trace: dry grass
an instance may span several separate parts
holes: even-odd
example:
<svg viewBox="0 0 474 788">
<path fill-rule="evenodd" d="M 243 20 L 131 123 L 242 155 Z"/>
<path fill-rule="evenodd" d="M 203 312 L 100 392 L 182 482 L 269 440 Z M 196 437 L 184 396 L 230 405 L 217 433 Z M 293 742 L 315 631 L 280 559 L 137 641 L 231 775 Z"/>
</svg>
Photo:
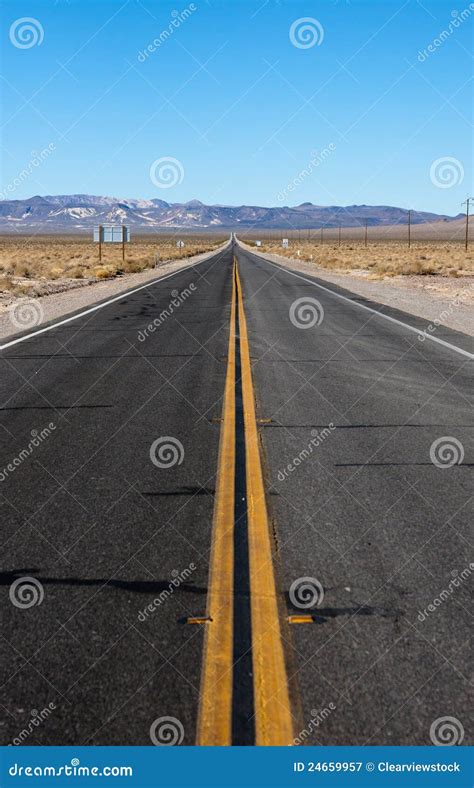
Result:
<svg viewBox="0 0 474 788">
<path fill-rule="evenodd" d="M 313 262 L 315 266 L 336 272 L 357 273 L 371 279 L 381 279 L 386 277 L 420 275 L 450 276 L 455 277 L 466 276 L 474 273 L 474 247 L 466 252 L 462 244 L 455 242 L 416 242 L 409 248 L 403 243 L 394 241 L 369 243 L 366 248 L 363 243 L 343 242 L 340 247 L 337 243 L 320 244 L 306 241 L 299 242 L 291 241 L 288 249 L 282 248 L 281 243 L 275 241 L 262 243 L 260 251 Z"/>
<path fill-rule="evenodd" d="M 160 237 L 137 239 L 126 246 L 126 260 L 122 260 L 121 245 L 108 244 L 103 246 L 102 261 L 98 260 L 98 245 L 79 238 L 44 237 L 33 239 L 29 238 L 7 237 L 0 238 L 0 293 L 36 296 L 48 291 L 47 284 L 53 282 L 58 286 L 77 280 L 101 280 L 131 273 L 136 273 L 159 266 L 161 262 L 188 257 L 217 248 L 225 239 L 221 235 L 185 237 L 185 247 L 177 249 L 175 237 Z"/>
</svg>

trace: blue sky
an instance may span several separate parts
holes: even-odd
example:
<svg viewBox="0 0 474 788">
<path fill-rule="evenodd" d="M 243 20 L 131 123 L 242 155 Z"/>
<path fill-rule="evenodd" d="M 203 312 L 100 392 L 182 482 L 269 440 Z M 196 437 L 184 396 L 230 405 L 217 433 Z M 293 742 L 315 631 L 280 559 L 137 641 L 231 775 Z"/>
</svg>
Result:
<svg viewBox="0 0 474 788">
<path fill-rule="evenodd" d="M 2 185 L 12 200 L 39 194 L 89 193 L 182 202 L 196 197 L 206 203 L 280 205 L 310 201 L 317 204 L 389 204 L 457 215 L 472 183 L 472 36 L 474 9 L 464 0 L 453 9 L 453 1 L 409 0 L 300 2 L 287 0 L 196 0 L 195 4 L 176 0 L 5 0 L 2 9 Z M 170 157 L 180 162 L 176 185 L 160 189 L 149 175 L 155 160 Z M 21 36 L 22 17 L 33 19 L 35 42 Z M 165 29 L 173 32 L 145 58 L 139 56 Z M 187 10 L 187 18 L 170 29 L 174 12 Z M 299 37 L 302 18 L 310 18 L 308 36 Z M 49 152 L 38 165 L 37 153 L 49 147 Z M 313 159 L 308 175 L 297 178 Z M 449 33 L 433 43 L 443 29 Z M 322 161 L 314 154 L 326 150 Z"/>
</svg>

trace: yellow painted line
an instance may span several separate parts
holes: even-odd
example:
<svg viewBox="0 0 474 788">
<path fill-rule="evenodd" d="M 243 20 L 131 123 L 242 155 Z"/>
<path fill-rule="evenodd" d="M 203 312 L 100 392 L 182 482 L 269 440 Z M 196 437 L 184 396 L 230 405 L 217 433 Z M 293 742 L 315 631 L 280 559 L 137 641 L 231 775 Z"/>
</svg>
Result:
<svg viewBox="0 0 474 788">
<path fill-rule="evenodd" d="M 247 505 L 250 575 L 252 642 L 256 745 L 290 745 L 294 739 L 288 684 L 280 625 L 269 527 L 258 438 L 248 338 L 239 274 L 236 266 L 244 419 L 245 426 Z"/>
<path fill-rule="evenodd" d="M 186 621 L 187 625 L 203 625 L 211 622 L 211 620 L 213 620 L 208 617 L 188 617 Z"/>
<path fill-rule="evenodd" d="M 232 682 L 233 630 L 234 498 L 235 458 L 235 336 L 236 292 L 235 280 L 233 285 L 227 370 L 222 418 L 214 515 L 207 607 L 207 616 L 213 620 L 205 629 L 204 648 L 196 744 L 203 746 L 232 745 Z"/>
</svg>

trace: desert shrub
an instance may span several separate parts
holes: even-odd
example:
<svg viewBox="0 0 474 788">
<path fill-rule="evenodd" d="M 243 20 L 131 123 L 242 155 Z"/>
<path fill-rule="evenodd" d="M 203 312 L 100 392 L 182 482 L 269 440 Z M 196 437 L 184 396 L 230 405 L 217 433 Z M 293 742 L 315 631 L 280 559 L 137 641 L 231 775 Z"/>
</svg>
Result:
<svg viewBox="0 0 474 788">
<path fill-rule="evenodd" d="M 26 278 L 30 278 L 33 274 L 33 270 L 29 263 L 21 261 L 23 262 L 14 262 L 12 266 L 12 270 L 15 275 Z"/>
<path fill-rule="evenodd" d="M 103 266 L 101 267 L 96 267 L 93 272 L 95 277 L 98 279 L 105 279 L 114 277 L 117 269 L 113 269 L 109 266 Z"/>
<path fill-rule="evenodd" d="M 1 276 L 3 277 L 0 277 L 0 291 L 10 291 L 14 289 L 14 285 L 11 280 L 11 279 L 5 276 Z"/>
<path fill-rule="evenodd" d="M 49 278 L 53 280 L 55 280 L 61 278 L 64 272 L 63 269 L 58 266 L 53 266 L 49 271 Z"/>
<path fill-rule="evenodd" d="M 137 273 L 142 271 L 146 269 L 147 265 L 145 262 L 136 260 L 132 260 L 128 261 L 124 261 L 121 272 L 124 273 Z"/>
<path fill-rule="evenodd" d="M 20 294 L 26 295 L 30 297 L 32 296 L 36 296 L 37 294 L 36 290 L 34 286 L 26 283 L 16 285 L 15 291 Z"/>
<path fill-rule="evenodd" d="M 80 279 L 84 278 L 84 269 L 79 266 L 75 266 L 68 270 L 68 276 L 71 278 Z"/>
</svg>

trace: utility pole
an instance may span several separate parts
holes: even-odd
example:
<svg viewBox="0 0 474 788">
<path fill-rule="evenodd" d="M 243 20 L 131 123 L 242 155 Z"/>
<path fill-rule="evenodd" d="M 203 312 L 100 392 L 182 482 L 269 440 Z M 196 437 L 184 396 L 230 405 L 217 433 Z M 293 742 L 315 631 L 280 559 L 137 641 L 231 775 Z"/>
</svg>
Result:
<svg viewBox="0 0 474 788">
<path fill-rule="evenodd" d="M 341 227 L 339 224 L 338 233 L 338 245 L 341 246 Z"/>
<path fill-rule="evenodd" d="M 408 246 L 410 249 L 411 245 L 411 219 L 412 209 L 408 210 Z"/>
<path fill-rule="evenodd" d="M 323 242 L 323 227 L 321 227 L 321 239 L 320 241 L 322 246 Z"/>
<path fill-rule="evenodd" d="M 462 205 L 466 204 L 466 221 L 465 242 L 465 247 L 466 251 L 468 250 L 469 238 L 469 212 L 470 202 L 471 198 L 469 196 L 463 204 L 462 202 Z"/>
<path fill-rule="evenodd" d="M 367 247 L 368 237 L 368 222 L 366 219 L 365 224 L 365 247 Z"/>
</svg>

